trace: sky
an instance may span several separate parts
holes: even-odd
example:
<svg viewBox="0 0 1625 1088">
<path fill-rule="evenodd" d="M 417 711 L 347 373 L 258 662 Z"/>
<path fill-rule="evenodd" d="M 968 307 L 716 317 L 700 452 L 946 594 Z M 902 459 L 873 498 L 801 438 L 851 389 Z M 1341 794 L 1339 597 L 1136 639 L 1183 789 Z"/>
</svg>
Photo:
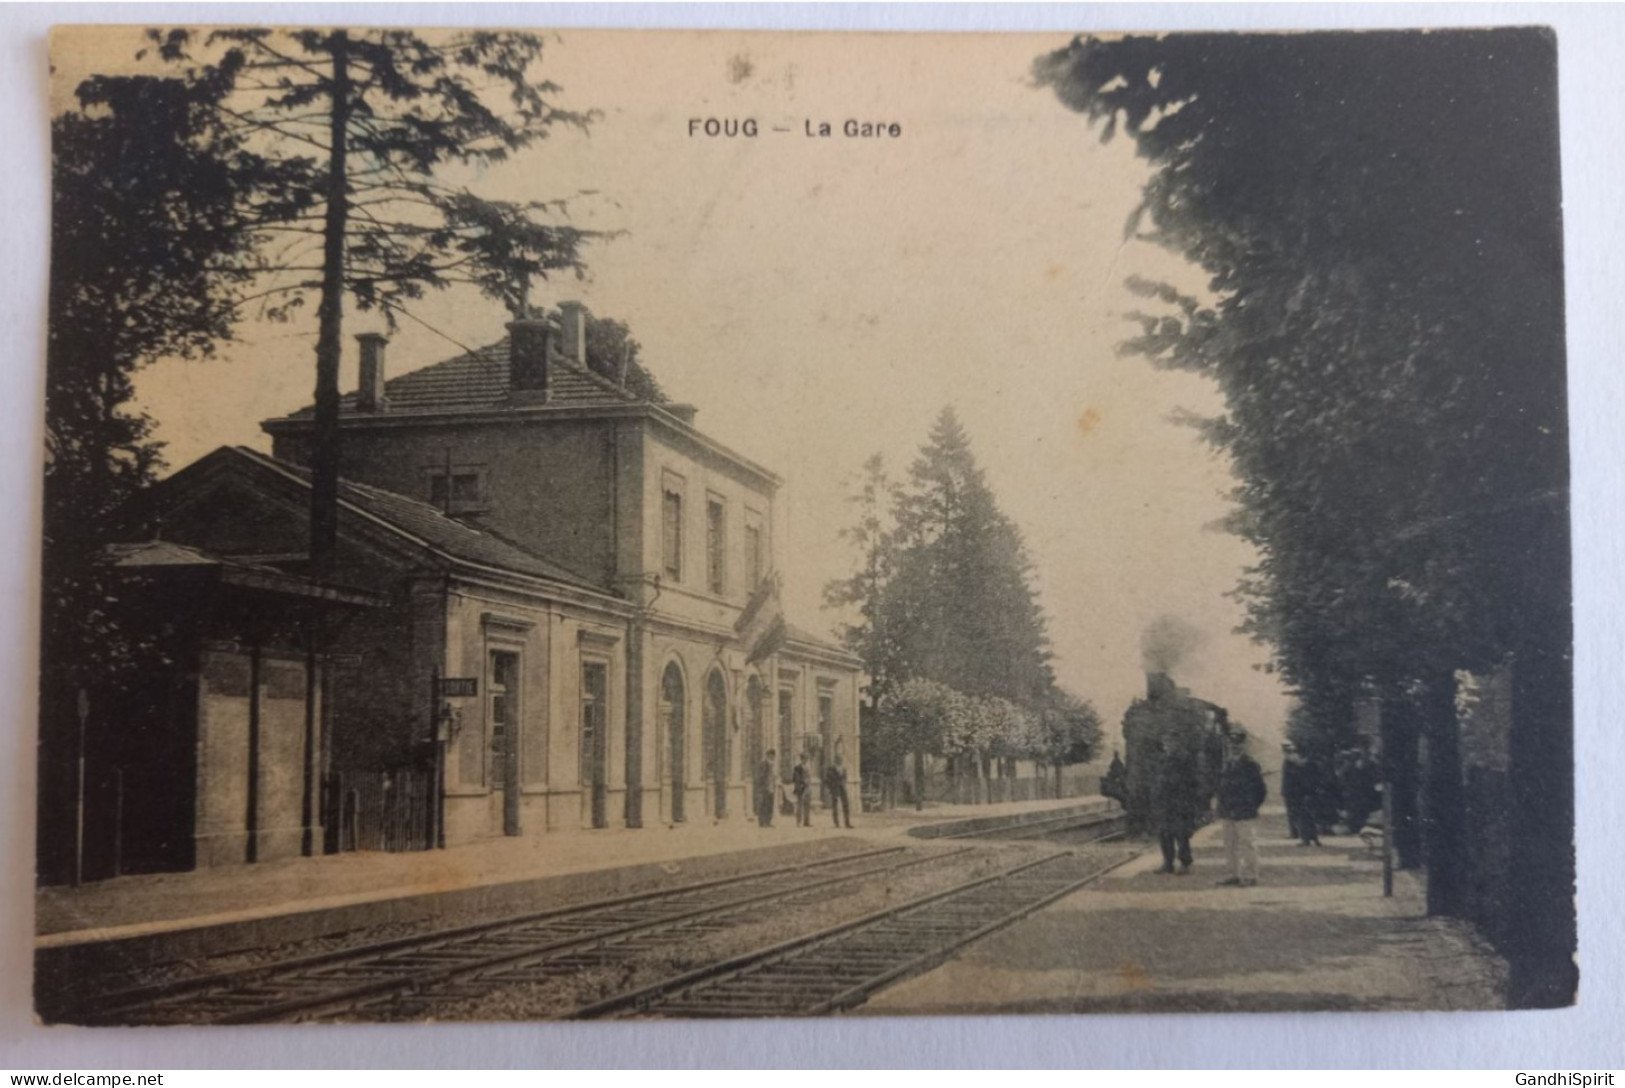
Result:
<svg viewBox="0 0 1625 1088">
<path fill-rule="evenodd" d="M 879 35 L 570 31 L 551 37 L 539 73 L 562 87 L 558 105 L 599 112 L 587 133 L 562 130 L 506 163 L 463 179 L 488 198 L 571 200 L 576 225 L 620 232 L 588 249 L 589 277 L 540 284 L 533 302 L 579 301 L 630 324 L 648 366 L 673 398 L 697 405 L 699 428 L 782 476 L 777 557 L 791 620 L 822 633 L 839 618 L 821 608 L 821 588 L 855 561 L 836 536 L 850 516 L 845 498 L 864 459 L 878 451 L 901 476 L 945 404 L 958 412 L 1000 505 L 1022 530 L 1032 556 L 1061 684 L 1097 705 L 1114 739 L 1124 708 L 1143 688 L 1140 635 L 1159 615 L 1176 615 L 1200 631 L 1200 645 L 1174 670 L 1178 679 L 1262 736 L 1278 735 L 1288 706 L 1263 648 L 1234 633 L 1243 611 L 1227 594 L 1255 555 L 1245 543 L 1212 529 L 1233 483 L 1226 460 L 1168 417 L 1178 409 L 1212 415 L 1223 403 L 1205 379 L 1160 371 L 1113 348 L 1136 328 L 1125 317 L 1139 302 L 1122 284 L 1133 273 L 1200 289 L 1201 277 L 1167 252 L 1123 236 L 1147 171 L 1126 139 L 1108 143 L 1029 78 L 1034 57 L 1067 44 L 1065 35 Z M 158 362 L 140 375 L 137 392 L 176 468 L 225 443 L 270 448 L 257 422 L 309 404 L 314 377 L 314 322 L 247 323 L 213 362 Z M 502 337 L 505 311 L 470 288 L 455 288 L 415 303 L 389 345 L 389 373 L 397 375 Z M 89 71 L 132 70 L 137 41 L 128 29 L 54 38 L 55 102 Z M 690 135 L 690 121 L 755 119 L 756 138 Z M 344 387 L 355 384 L 355 332 L 384 329 L 377 316 L 347 315 Z M 899 126 L 899 137 L 844 138 L 846 120 Z M 836 136 L 807 137 L 826 121 Z"/>
</svg>

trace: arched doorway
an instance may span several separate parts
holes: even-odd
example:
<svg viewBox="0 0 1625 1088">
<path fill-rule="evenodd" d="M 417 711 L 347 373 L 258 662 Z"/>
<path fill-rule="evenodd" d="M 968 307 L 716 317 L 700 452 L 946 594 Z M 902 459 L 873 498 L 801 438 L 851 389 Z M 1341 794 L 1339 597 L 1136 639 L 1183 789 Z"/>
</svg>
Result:
<svg viewBox="0 0 1625 1088">
<path fill-rule="evenodd" d="M 728 747 L 727 712 L 728 708 L 726 682 L 720 669 L 713 669 L 707 677 L 702 712 L 702 741 L 704 748 L 705 780 L 714 787 L 714 814 L 718 819 L 727 815 Z"/>
<path fill-rule="evenodd" d="M 662 725 L 669 744 L 669 771 L 671 790 L 671 819 L 675 823 L 684 821 L 684 795 L 686 787 L 685 687 L 682 672 L 675 661 L 667 665 L 662 678 L 660 712 Z"/>
</svg>

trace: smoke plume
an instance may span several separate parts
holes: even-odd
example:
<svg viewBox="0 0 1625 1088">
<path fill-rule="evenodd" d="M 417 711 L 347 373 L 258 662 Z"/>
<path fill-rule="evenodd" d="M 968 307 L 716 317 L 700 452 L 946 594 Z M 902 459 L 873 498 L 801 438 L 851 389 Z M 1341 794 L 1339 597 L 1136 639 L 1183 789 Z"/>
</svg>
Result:
<svg viewBox="0 0 1625 1088">
<path fill-rule="evenodd" d="M 1155 619 L 1143 632 L 1141 642 L 1143 666 L 1146 672 L 1171 673 L 1197 650 L 1205 640 L 1205 636 L 1189 623 L 1172 614 L 1163 614 Z"/>
</svg>

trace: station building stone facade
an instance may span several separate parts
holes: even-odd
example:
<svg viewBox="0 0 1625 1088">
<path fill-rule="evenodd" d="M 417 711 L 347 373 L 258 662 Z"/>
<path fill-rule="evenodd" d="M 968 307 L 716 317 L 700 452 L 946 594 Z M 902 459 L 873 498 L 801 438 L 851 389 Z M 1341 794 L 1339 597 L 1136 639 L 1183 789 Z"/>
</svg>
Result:
<svg viewBox="0 0 1625 1088">
<path fill-rule="evenodd" d="M 787 623 L 777 610 L 777 476 L 697 430 L 694 409 L 644 398 L 587 367 L 582 308 L 566 303 L 562 327 L 540 320 L 514 322 L 501 342 L 392 379 L 386 375 L 383 337 L 363 335 L 360 388 L 343 398 L 339 553 L 324 580 L 366 596 L 326 628 L 315 752 L 323 784 L 432 765 L 440 797 L 423 833 L 448 845 L 555 830 L 752 819 L 753 771 L 767 748 L 778 750 L 783 780 L 803 751 L 816 773 L 839 752 L 857 774 L 859 662 L 844 650 Z M 147 511 L 165 537 L 209 555 L 300 573 L 304 562 L 313 414 L 309 409 L 264 422 L 274 450 L 222 449 L 158 485 Z M 345 792 L 326 788 L 318 813 L 327 850 L 344 847 Z M 217 849 L 198 858 L 233 860 L 237 852 Z M 236 772 L 204 765 L 200 777 Z"/>
</svg>

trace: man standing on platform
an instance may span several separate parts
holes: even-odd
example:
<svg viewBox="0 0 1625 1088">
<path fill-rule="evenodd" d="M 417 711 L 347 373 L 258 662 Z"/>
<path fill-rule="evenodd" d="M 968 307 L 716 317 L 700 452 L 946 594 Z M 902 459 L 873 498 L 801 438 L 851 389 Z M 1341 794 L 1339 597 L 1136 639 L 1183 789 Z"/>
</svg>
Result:
<svg viewBox="0 0 1625 1088">
<path fill-rule="evenodd" d="M 1217 802 L 1218 814 L 1223 824 L 1225 846 L 1230 876 L 1219 883 L 1225 886 L 1251 886 L 1257 883 L 1258 863 L 1254 832 L 1259 809 L 1267 794 L 1260 765 L 1246 753 L 1246 733 L 1233 732 L 1228 735 L 1227 756 L 1218 787 Z"/>
<path fill-rule="evenodd" d="M 805 751 L 799 756 L 793 771 L 793 789 L 795 804 L 797 826 L 811 826 L 810 811 L 810 794 L 811 784 L 810 773 L 807 767 L 807 757 Z"/>
<path fill-rule="evenodd" d="M 1190 839 L 1208 811 L 1209 794 L 1203 788 L 1198 768 L 1188 739 L 1172 737 L 1166 741 L 1157 766 L 1157 775 L 1152 785 L 1152 811 L 1165 864 L 1157 873 L 1183 875 L 1189 872 L 1192 862 Z"/>
<path fill-rule="evenodd" d="M 842 756 L 838 751 L 831 764 L 826 770 L 824 777 L 824 785 L 829 795 L 831 810 L 836 827 L 842 826 L 842 817 L 844 811 L 845 827 L 849 829 L 853 826 L 850 821 L 850 803 L 847 791 L 847 773 Z"/>
<path fill-rule="evenodd" d="M 1302 840 L 1301 824 L 1306 818 L 1305 814 L 1303 759 L 1293 744 L 1289 742 L 1282 745 L 1283 757 L 1279 789 L 1287 812 L 1289 838 Z"/>
<path fill-rule="evenodd" d="M 759 825 L 765 828 L 771 826 L 776 801 L 777 783 L 775 772 L 776 751 L 770 748 L 757 768 L 755 786 L 755 806 Z"/>
</svg>

